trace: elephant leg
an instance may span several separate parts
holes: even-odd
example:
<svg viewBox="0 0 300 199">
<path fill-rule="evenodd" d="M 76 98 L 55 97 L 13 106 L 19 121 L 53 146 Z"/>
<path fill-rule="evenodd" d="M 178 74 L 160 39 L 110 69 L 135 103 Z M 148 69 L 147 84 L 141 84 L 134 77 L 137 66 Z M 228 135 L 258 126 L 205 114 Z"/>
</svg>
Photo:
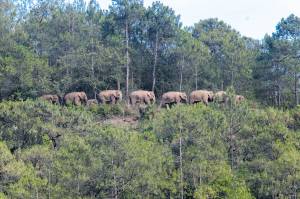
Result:
<svg viewBox="0 0 300 199">
<path fill-rule="evenodd" d="M 149 98 L 145 98 L 144 101 L 144 102 L 146 105 L 150 105 L 151 104 L 151 100 Z"/>
<path fill-rule="evenodd" d="M 116 104 L 116 98 L 113 96 L 111 96 L 110 99 L 110 104 Z"/>
<path fill-rule="evenodd" d="M 64 102 L 65 106 L 66 104 L 67 106 L 72 104 L 72 101 L 68 99 L 65 99 Z"/>
<path fill-rule="evenodd" d="M 101 104 L 105 104 L 106 102 L 104 97 L 102 96 L 100 96 L 100 102 Z"/>
<path fill-rule="evenodd" d="M 132 100 L 132 104 L 134 107 L 137 103 L 137 102 L 136 98 L 133 98 Z"/>
<path fill-rule="evenodd" d="M 163 102 L 162 100 L 159 106 L 159 108 L 162 108 L 163 106 Z"/>
<path fill-rule="evenodd" d="M 79 106 L 81 105 L 81 101 L 80 101 L 79 97 L 75 97 L 74 101 L 74 105 Z"/>
<path fill-rule="evenodd" d="M 133 106 L 135 106 L 137 102 L 135 98 L 132 98 L 132 102 L 131 102 Z"/>
<path fill-rule="evenodd" d="M 167 109 L 170 109 L 171 108 L 171 104 L 167 103 L 165 105 Z"/>
<path fill-rule="evenodd" d="M 154 98 L 153 100 L 152 98 L 150 101 L 151 104 L 154 104 L 155 102 Z"/>
<path fill-rule="evenodd" d="M 208 98 L 205 98 L 201 100 L 205 105 L 208 105 Z"/>
</svg>

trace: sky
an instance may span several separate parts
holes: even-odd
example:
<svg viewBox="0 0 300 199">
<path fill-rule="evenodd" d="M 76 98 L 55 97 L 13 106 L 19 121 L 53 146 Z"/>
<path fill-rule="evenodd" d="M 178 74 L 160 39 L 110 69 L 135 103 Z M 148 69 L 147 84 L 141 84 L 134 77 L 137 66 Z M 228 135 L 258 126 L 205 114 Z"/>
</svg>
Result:
<svg viewBox="0 0 300 199">
<path fill-rule="evenodd" d="M 176 14 L 180 15 L 184 26 L 191 26 L 196 23 L 201 19 L 214 18 L 218 18 L 222 20 L 238 31 L 244 36 L 251 37 L 255 39 L 262 39 L 266 33 L 270 34 L 275 31 L 276 24 L 283 18 L 285 18 L 292 13 L 300 17 L 300 0 L 160 0 L 163 4 L 168 6 L 175 10 Z M 111 2 L 111 0 L 98 0 L 102 9 L 107 9 Z M 143 0 L 146 7 L 150 6 L 154 0 Z"/>
</svg>

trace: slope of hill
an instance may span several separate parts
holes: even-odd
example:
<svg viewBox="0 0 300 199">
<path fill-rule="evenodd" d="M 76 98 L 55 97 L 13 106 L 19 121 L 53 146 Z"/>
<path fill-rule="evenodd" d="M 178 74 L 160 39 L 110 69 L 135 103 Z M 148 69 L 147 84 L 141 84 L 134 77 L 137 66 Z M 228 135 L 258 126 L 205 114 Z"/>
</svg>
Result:
<svg viewBox="0 0 300 199">
<path fill-rule="evenodd" d="M 124 126 L 119 123 L 105 123 L 106 119 L 116 118 L 123 119 L 125 107 L 121 106 L 112 108 L 102 107 L 93 108 L 57 106 L 40 101 L 25 101 L 21 102 L 0 102 L 0 170 L 1 186 L 0 191 L 2 198 L 110 198 L 178 198 L 183 193 L 184 197 L 205 198 L 254 198 L 267 198 L 275 195 L 280 196 L 292 196 L 298 193 L 297 185 L 299 181 L 300 172 L 299 129 L 299 108 L 288 111 L 280 111 L 272 108 L 260 109 L 254 109 L 245 104 L 237 106 L 222 106 L 215 104 L 205 106 L 201 104 L 190 106 L 180 105 L 168 110 L 162 110 L 156 113 L 153 118 L 148 119 L 147 115 L 133 126 L 129 125 Z M 102 112 L 106 109 L 105 118 Z"/>
</svg>

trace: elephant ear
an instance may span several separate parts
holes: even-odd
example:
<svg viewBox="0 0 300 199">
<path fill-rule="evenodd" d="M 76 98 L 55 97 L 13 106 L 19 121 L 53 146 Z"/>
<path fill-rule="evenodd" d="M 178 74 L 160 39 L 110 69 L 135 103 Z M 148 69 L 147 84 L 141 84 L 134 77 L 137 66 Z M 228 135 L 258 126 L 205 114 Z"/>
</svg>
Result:
<svg viewBox="0 0 300 199">
<path fill-rule="evenodd" d="M 150 92 L 152 98 L 155 98 L 155 95 L 153 91 Z"/>
<path fill-rule="evenodd" d="M 186 99 L 186 95 L 183 93 L 181 93 L 180 96 L 181 99 L 184 100 Z"/>
<path fill-rule="evenodd" d="M 81 91 L 79 96 L 81 97 L 79 98 L 83 100 L 84 98 L 84 93 L 82 92 Z"/>
<path fill-rule="evenodd" d="M 113 92 L 114 97 L 117 97 L 115 98 L 119 97 L 119 91 L 114 91 L 116 92 Z"/>
</svg>

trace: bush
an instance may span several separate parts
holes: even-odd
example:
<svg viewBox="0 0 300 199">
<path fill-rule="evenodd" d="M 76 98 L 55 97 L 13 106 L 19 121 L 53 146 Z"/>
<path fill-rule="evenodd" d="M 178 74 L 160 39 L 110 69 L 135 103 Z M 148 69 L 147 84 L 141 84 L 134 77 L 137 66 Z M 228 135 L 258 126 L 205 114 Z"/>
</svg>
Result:
<svg viewBox="0 0 300 199">
<path fill-rule="evenodd" d="M 115 116 L 123 116 L 124 112 L 123 106 L 118 104 L 114 105 L 103 104 L 99 105 L 95 105 L 88 108 L 88 110 L 95 114 L 103 119 L 107 119 L 112 117 Z"/>
</svg>

